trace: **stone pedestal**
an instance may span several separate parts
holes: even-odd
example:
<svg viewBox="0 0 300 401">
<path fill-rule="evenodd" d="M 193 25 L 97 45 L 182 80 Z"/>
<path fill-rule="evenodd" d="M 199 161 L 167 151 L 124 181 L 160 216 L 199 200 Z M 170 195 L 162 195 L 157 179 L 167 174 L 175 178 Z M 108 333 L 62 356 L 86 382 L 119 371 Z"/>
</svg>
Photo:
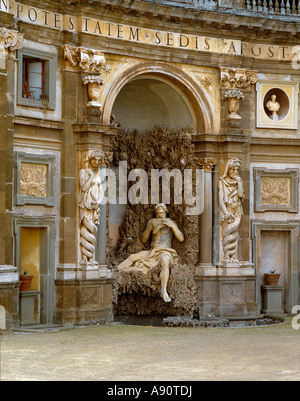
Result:
<svg viewBox="0 0 300 401">
<path fill-rule="evenodd" d="M 19 289 L 20 283 L 19 278 L 16 267 L 9 265 L 0 265 L 0 293 L 1 325 L 2 329 L 6 329 L 8 330 L 13 327 L 19 326 L 20 322 L 19 313 Z"/>
<path fill-rule="evenodd" d="M 36 301 L 39 297 L 39 291 L 20 291 L 20 324 L 23 325 L 31 325 L 38 324 L 38 323 L 34 318 L 36 307 Z"/>
<path fill-rule="evenodd" d="M 100 266 L 88 269 L 73 265 L 67 265 L 58 267 L 56 283 L 56 297 L 55 320 L 56 324 L 75 326 L 84 325 L 98 324 L 110 321 L 113 321 L 112 292 L 112 282 L 111 271 L 104 266 Z"/>
<path fill-rule="evenodd" d="M 249 262 L 242 262 L 240 267 L 199 267 L 196 271 L 195 279 L 198 286 L 199 312 L 201 316 L 213 315 L 219 317 L 240 317 L 240 318 L 258 315 L 258 308 L 255 299 L 255 283 L 256 277 L 255 272 L 252 266 Z"/>
<path fill-rule="evenodd" d="M 285 287 L 276 285 L 276 286 L 263 285 L 262 287 L 261 285 L 262 295 L 262 311 L 260 311 L 264 314 L 284 314 L 283 306 L 284 292 Z"/>
</svg>

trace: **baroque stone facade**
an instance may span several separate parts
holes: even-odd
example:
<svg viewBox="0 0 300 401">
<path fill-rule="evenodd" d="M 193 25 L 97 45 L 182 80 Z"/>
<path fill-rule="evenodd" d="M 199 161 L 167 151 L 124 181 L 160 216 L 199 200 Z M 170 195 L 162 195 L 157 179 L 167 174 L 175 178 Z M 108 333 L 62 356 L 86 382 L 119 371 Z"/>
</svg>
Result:
<svg viewBox="0 0 300 401">
<path fill-rule="evenodd" d="M 298 2 L 269 2 L 267 7 L 259 2 L 138 0 L 128 3 L 115 0 L 76 1 L 2 0 L 0 4 L 0 150 L 1 154 L 0 209 L 0 324 L 8 328 L 20 325 L 20 273 L 34 274 L 31 291 L 35 294 L 34 323 L 71 325 L 94 324 L 112 320 L 115 314 L 197 314 L 201 316 L 246 317 L 259 314 L 262 310 L 261 289 L 265 291 L 264 274 L 269 268 L 281 272 L 280 285 L 284 292 L 282 310 L 288 314 L 299 303 L 299 236 L 300 226 L 299 193 L 300 141 L 299 118 L 300 40 Z M 126 257 L 144 250 L 140 237 L 148 221 L 153 219 L 154 204 L 142 202 L 152 194 L 155 181 L 149 178 L 153 171 L 173 172 L 172 180 L 158 185 L 158 192 L 170 187 L 174 193 L 167 205 L 174 223 L 183 231 L 185 241 L 174 240 L 172 247 L 182 260 L 170 267 L 167 303 L 160 297 L 161 273 L 158 264 L 148 277 L 127 274 L 122 278 L 116 268 Z M 147 183 L 147 197 L 143 191 L 142 182 Z M 134 205 L 132 194 L 141 201 Z M 183 194 L 184 202 L 175 201 Z M 186 190 L 190 181 L 192 192 Z"/>
</svg>

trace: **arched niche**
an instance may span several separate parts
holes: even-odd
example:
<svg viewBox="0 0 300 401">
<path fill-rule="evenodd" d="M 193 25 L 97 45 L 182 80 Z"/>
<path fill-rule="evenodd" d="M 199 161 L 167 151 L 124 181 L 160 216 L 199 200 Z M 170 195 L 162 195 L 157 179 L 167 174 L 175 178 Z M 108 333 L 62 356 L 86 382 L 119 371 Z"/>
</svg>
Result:
<svg viewBox="0 0 300 401">
<path fill-rule="evenodd" d="M 183 126 L 187 126 L 194 124 L 196 131 L 200 133 L 212 133 L 214 129 L 214 122 L 209 102 L 199 85 L 187 74 L 183 71 L 175 67 L 162 63 L 155 62 L 153 63 L 141 63 L 130 68 L 120 74 L 105 90 L 105 99 L 103 103 L 103 107 L 102 120 L 104 124 L 110 124 L 111 115 L 114 115 L 117 121 L 121 123 L 122 127 L 132 129 L 150 129 L 157 125 L 161 125 L 179 129 Z"/>
<path fill-rule="evenodd" d="M 196 118 L 185 97 L 174 86 L 166 83 L 163 79 L 145 75 L 135 79 L 124 86 L 119 93 L 113 106 L 112 113 L 124 129 L 144 131 L 153 128 L 154 125 L 161 126 L 165 126 L 171 129 L 179 129 L 183 126 L 195 125 Z"/>
</svg>

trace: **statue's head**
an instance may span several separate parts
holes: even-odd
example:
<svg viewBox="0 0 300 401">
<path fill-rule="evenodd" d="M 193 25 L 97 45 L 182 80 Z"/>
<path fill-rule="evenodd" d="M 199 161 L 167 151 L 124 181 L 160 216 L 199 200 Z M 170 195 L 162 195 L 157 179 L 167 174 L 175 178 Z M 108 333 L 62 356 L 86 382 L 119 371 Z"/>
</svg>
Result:
<svg viewBox="0 0 300 401">
<path fill-rule="evenodd" d="M 166 217 L 168 210 L 165 204 L 161 203 L 155 206 L 155 212 L 157 217 Z"/>
<path fill-rule="evenodd" d="M 224 178 L 228 176 L 232 177 L 233 178 L 239 174 L 239 169 L 241 165 L 241 160 L 237 158 L 235 159 L 231 159 L 227 162 L 224 173 L 222 177 Z"/>
<path fill-rule="evenodd" d="M 273 94 L 271 97 L 271 99 L 274 103 L 276 100 L 277 96 Z"/>
<path fill-rule="evenodd" d="M 99 150 L 94 150 L 89 152 L 88 158 L 86 162 L 87 163 L 93 168 L 98 167 L 102 161 L 103 161 L 105 156 L 103 151 Z"/>
</svg>

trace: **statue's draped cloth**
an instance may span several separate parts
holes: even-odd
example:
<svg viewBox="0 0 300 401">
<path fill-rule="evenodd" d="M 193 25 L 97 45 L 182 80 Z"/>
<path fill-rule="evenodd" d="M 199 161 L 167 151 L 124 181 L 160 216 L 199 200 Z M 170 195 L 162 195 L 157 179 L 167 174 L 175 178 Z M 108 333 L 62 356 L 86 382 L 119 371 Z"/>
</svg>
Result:
<svg viewBox="0 0 300 401">
<path fill-rule="evenodd" d="M 240 220 L 240 219 L 243 214 L 243 212 L 241 200 L 239 196 L 238 195 L 237 182 L 234 180 L 227 179 L 223 178 L 220 178 L 219 184 L 220 188 L 218 189 L 222 190 L 223 194 L 223 200 L 228 212 L 235 215 L 236 219 Z M 221 217 L 223 217 L 223 212 L 222 215 Z"/>
<path fill-rule="evenodd" d="M 174 249 L 161 246 L 159 246 L 150 250 L 142 251 L 134 255 L 136 260 L 133 263 L 129 264 L 125 261 L 119 265 L 119 269 L 125 272 L 137 272 L 139 271 L 145 273 L 143 274 L 148 274 L 149 270 L 154 268 L 160 264 L 160 260 L 163 255 L 168 255 L 171 260 L 170 264 L 172 265 L 178 262 L 179 258 L 178 254 Z"/>
</svg>

